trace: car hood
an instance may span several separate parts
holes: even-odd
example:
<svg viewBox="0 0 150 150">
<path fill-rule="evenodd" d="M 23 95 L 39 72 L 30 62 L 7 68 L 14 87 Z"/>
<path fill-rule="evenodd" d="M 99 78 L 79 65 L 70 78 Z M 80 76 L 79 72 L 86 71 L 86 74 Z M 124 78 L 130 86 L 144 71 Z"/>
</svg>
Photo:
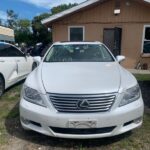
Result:
<svg viewBox="0 0 150 150">
<path fill-rule="evenodd" d="M 93 62 L 87 63 L 79 63 L 75 62 L 77 63 L 43 63 L 42 68 L 41 66 L 42 76 L 41 76 L 44 87 L 47 93 L 51 93 L 72 94 L 88 94 L 105 93 L 118 92 L 120 85 L 120 75 L 119 66 L 117 62 L 112 62 L 108 63 L 104 62 L 97 63 Z"/>
</svg>

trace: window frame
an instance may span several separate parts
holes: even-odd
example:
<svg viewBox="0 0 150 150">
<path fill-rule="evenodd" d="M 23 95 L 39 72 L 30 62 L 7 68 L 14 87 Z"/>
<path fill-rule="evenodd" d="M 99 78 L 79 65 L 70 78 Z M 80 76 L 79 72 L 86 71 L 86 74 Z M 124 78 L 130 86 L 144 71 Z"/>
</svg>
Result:
<svg viewBox="0 0 150 150">
<path fill-rule="evenodd" d="M 150 29 L 150 24 L 148 25 L 144 25 L 143 30 L 143 35 L 142 42 L 142 46 L 141 53 L 145 55 L 150 55 L 150 51 L 149 53 L 144 53 L 144 43 L 145 41 L 149 41 L 150 43 L 150 40 L 146 40 L 145 38 L 146 32 L 146 28 L 149 27 Z"/>
<path fill-rule="evenodd" d="M 13 45 L 10 44 L 10 46 L 19 51 L 22 55 L 20 56 L 11 56 L 14 57 L 25 57 L 25 54 L 23 52 Z"/>
<path fill-rule="evenodd" d="M 73 28 L 82 28 L 83 30 L 83 41 L 85 41 L 85 26 L 68 26 L 68 40 L 69 42 L 71 38 L 69 37 L 71 37 L 70 34 L 70 29 Z"/>
</svg>

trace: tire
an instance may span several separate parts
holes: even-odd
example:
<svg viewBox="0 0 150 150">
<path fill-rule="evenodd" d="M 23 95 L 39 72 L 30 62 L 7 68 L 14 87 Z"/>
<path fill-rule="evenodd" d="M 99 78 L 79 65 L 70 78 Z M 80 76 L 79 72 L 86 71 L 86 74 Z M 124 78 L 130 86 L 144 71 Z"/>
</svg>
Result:
<svg viewBox="0 0 150 150">
<path fill-rule="evenodd" d="M 0 97 L 3 95 L 5 87 L 5 85 L 3 77 L 0 75 Z"/>
<path fill-rule="evenodd" d="M 32 71 L 37 67 L 37 63 L 34 62 L 32 66 Z"/>
</svg>

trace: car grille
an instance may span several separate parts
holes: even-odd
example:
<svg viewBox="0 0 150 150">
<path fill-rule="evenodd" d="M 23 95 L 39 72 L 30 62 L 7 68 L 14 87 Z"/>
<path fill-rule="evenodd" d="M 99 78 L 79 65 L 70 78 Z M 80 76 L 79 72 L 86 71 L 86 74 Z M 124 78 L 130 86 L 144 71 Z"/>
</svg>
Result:
<svg viewBox="0 0 150 150">
<path fill-rule="evenodd" d="M 82 95 L 76 94 L 58 94 L 50 93 L 49 96 L 50 100 L 55 108 L 58 112 L 71 113 L 88 113 L 101 112 L 105 112 L 110 110 L 115 100 L 116 94 L 117 93 L 103 94 L 92 94 L 88 95 L 80 94 Z"/>
</svg>

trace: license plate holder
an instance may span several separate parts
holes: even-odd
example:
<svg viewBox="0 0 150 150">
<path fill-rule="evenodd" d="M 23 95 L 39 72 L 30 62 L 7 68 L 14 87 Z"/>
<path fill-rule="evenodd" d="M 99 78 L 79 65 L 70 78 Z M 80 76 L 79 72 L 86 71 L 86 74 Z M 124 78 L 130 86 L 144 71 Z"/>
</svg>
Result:
<svg viewBox="0 0 150 150">
<path fill-rule="evenodd" d="M 79 120 L 70 120 L 69 123 L 69 128 L 73 128 L 82 129 L 95 128 L 97 127 L 97 121 L 95 120 L 83 120 L 85 121 Z"/>
</svg>

